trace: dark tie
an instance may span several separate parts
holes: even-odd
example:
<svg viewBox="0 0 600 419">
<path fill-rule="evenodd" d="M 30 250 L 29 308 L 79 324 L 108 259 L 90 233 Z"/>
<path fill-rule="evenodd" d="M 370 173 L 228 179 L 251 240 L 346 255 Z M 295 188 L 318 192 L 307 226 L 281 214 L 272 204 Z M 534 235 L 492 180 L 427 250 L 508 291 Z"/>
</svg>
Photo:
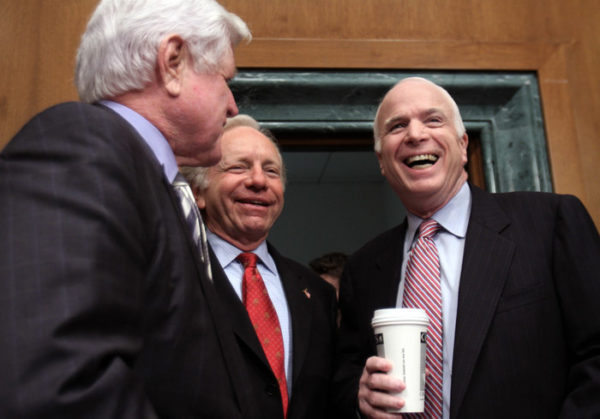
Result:
<svg viewBox="0 0 600 419">
<path fill-rule="evenodd" d="M 267 359 L 278 382 L 283 404 L 284 417 L 286 416 L 288 401 L 287 385 L 284 364 L 284 348 L 281 330 L 277 314 L 270 299 L 263 280 L 256 266 L 257 262 L 257 255 L 253 253 L 241 253 L 237 258 L 244 267 L 242 289 L 243 301 Z"/>
<path fill-rule="evenodd" d="M 429 371 L 425 389 L 425 405 L 424 418 L 442 419 L 443 405 L 442 387 L 443 375 L 443 332 L 440 264 L 438 251 L 433 238 L 441 226 L 434 220 L 430 219 L 422 222 L 419 228 L 419 235 L 411 253 L 406 270 L 403 300 L 403 306 L 411 308 L 421 308 L 425 310 L 430 320 L 430 325 L 428 331 L 426 357 L 426 365 Z M 412 418 L 423 416 L 415 414 L 405 416 Z"/>
<path fill-rule="evenodd" d="M 174 188 L 178 196 L 185 219 L 192 233 L 193 239 L 199 249 L 201 259 L 204 264 L 208 278 L 212 281 L 212 275 L 208 253 L 208 248 L 205 227 L 199 210 L 190 187 L 184 177 L 179 172 L 173 182 Z"/>
</svg>

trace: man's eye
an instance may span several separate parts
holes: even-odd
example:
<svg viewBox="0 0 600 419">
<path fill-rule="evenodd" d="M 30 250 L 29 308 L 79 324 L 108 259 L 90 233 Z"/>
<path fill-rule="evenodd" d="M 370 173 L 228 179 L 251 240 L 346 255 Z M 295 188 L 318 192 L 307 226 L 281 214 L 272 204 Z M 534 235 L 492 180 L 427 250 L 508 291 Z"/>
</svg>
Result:
<svg viewBox="0 0 600 419">
<path fill-rule="evenodd" d="M 241 172 L 245 170 L 245 167 L 241 165 L 235 165 L 227 167 L 226 171 L 230 172 L 237 173 Z"/>
<path fill-rule="evenodd" d="M 439 117 L 430 117 L 427 121 L 427 123 L 436 124 L 442 123 L 443 121 L 443 119 Z"/>
<path fill-rule="evenodd" d="M 389 128 L 389 132 L 395 131 L 396 130 L 401 129 L 406 127 L 406 123 L 404 122 L 396 122 L 392 124 L 391 124 Z"/>
<path fill-rule="evenodd" d="M 280 170 L 276 168 L 269 168 L 265 169 L 265 171 L 269 176 L 276 177 L 280 177 Z"/>
</svg>

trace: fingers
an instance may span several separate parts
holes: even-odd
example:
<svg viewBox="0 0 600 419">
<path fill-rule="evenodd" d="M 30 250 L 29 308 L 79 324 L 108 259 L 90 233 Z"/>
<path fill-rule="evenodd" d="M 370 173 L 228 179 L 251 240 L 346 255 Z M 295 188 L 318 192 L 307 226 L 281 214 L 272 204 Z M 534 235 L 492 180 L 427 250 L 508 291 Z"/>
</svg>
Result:
<svg viewBox="0 0 600 419">
<path fill-rule="evenodd" d="M 404 390 L 405 386 L 402 381 L 387 374 L 392 368 L 391 362 L 383 358 L 377 357 L 371 357 L 367 361 L 360 380 L 358 398 L 360 411 L 364 415 L 371 418 L 399 418 L 401 415 L 389 413 L 385 410 L 392 409 L 400 409 L 404 404 L 404 400 L 400 397 L 393 395 Z"/>
</svg>

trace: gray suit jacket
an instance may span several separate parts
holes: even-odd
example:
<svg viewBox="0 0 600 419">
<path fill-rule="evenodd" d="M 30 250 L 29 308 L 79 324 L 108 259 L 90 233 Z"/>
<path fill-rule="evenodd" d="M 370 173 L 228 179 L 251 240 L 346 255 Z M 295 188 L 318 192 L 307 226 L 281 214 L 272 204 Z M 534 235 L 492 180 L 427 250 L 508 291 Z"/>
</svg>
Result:
<svg viewBox="0 0 600 419">
<path fill-rule="evenodd" d="M 451 392 L 451 418 L 583 418 L 600 417 L 600 258 L 600 237 L 591 219 L 579 201 L 572 196 L 538 193 L 489 194 L 471 185 L 473 201 L 466 239 L 459 290 Z M 336 375 L 336 403 L 342 416 L 355 415 L 358 381 L 366 358 L 376 353 L 370 322 L 374 309 L 394 306 L 399 284 L 403 241 L 406 229 L 406 222 L 371 241 L 350 258 L 342 279 L 340 299 L 342 318 Z"/>
</svg>

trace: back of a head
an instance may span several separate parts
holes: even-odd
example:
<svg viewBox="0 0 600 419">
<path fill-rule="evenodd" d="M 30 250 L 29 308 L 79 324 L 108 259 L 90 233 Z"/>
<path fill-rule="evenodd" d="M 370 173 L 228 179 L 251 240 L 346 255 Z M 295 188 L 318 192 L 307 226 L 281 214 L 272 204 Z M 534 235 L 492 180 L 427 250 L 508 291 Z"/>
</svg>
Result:
<svg viewBox="0 0 600 419">
<path fill-rule="evenodd" d="M 323 255 L 310 261 L 309 265 L 316 273 L 321 274 L 328 274 L 338 278 L 341 276 L 344 267 L 347 260 L 347 255 L 343 253 L 339 252 L 332 252 Z"/>
<path fill-rule="evenodd" d="M 241 40 L 249 40 L 251 36 L 246 24 L 237 16 L 228 12 L 214 0 L 101 0 L 89 21 L 78 50 L 75 74 L 75 83 L 82 101 L 89 102 L 116 97 L 130 91 L 141 90 L 154 79 L 158 48 L 161 42 L 166 36 L 177 34 L 185 41 L 195 62 L 195 71 L 200 72 L 211 72 L 217 69 L 220 61 L 227 49 L 238 44 Z"/>
</svg>

